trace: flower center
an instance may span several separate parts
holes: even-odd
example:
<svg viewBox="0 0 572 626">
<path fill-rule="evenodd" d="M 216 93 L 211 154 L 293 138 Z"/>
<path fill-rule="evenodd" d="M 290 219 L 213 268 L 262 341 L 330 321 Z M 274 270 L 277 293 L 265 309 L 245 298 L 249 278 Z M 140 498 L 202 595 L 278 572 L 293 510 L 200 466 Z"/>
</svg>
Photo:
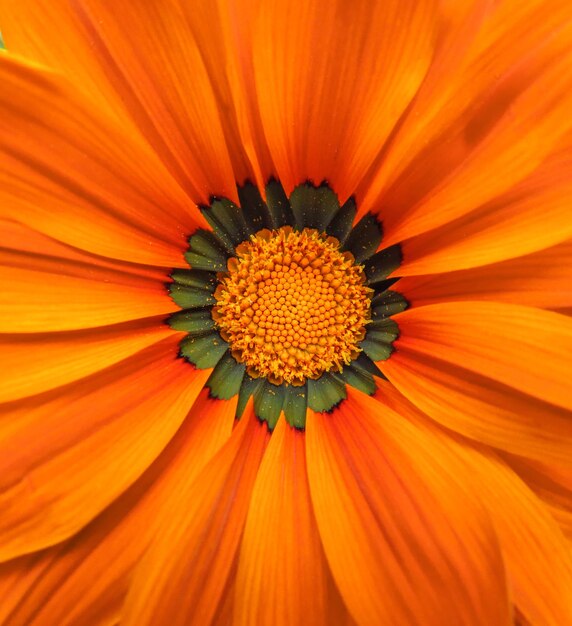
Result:
<svg viewBox="0 0 572 626">
<path fill-rule="evenodd" d="M 367 287 L 364 268 L 358 265 L 350 252 L 341 252 L 339 240 L 311 228 L 295 231 L 288 225 L 275 230 L 263 229 L 235 248 L 236 256 L 227 260 L 228 273 L 218 274 L 219 284 L 214 294 L 217 303 L 211 312 L 222 338 L 230 344 L 232 356 L 246 366 L 248 374 L 253 378 L 263 377 L 275 385 L 285 383 L 300 387 L 309 379 L 318 379 L 324 372 L 335 370 L 339 372 L 356 358 L 361 350 L 357 344 L 365 338 L 373 290 Z"/>
</svg>

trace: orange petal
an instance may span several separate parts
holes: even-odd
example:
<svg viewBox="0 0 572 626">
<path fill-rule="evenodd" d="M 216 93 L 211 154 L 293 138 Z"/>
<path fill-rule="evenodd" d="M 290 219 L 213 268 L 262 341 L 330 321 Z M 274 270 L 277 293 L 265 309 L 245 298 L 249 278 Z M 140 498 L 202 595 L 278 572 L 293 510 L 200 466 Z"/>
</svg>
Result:
<svg viewBox="0 0 572 626">
<path fill-rule="evenodd" d="M 0 402 L 6 402 L 41 393 L 67 384 L 111 366 L 168 336 L 179 336 L 158 318 L 152 318 L 140 321 L 88 330 L 53 333 L 45 335 L 32 334 L 0 335 L 0 352 L 2 356 L 3 384 L 0 388 Z"/>
<path fill-rule="evenodd" d="M 314 625 L 340 623 L 340 615 L 332 613 L 328 587 L 333 587 L 312 510 L 306 472 L 305 434 L 287 425 L 285 420 L 281 419 L 274 430 L 259 471 L 253 492 L 241 547 L 234 602 L 234 624 L 272 624 L 277 626 L 306 623 Z"/>
<path fill-rule="evenodd" d="M 531 306 L 556 310 L 572 307 L 572 241 L 565 242 L 535 253 L 478 268 L 428 275 L 405 277 L 392 288 L 405 296 L 411 305 L 415 307 L 447 301 L 486 300 Z"/>
<path fill-rule="evenodd" d="M 553 312 L 517 305 L 474 301 L 442 303 L 409 309 L 393 317 L 400 327 L 400 337 L 395 344 L 396 350 L 408 350 L 418 355 L 425 361 L 434 357 L 476 373 L 542 400 L 567 408 L 572 408 L 572 397 L 570 393 L 569 368 L 572 349 L 572 319 Z"/>
<path fill-rule="evenodd" d="M 231 439 L 207 465 L 192 484 L 172 491 L 167 508 L 169 519 L 161 528 L 161 532 L 136 571 L 131 592 L 126 602 L 122 624 L 144 626 L 163 622 L 175 626 L 210 623 L 216 612 L 233 566 L 249 504 L 251 493 L 268 436 L 267 428 L 254 417 L 251 409 L 242 418 Z"/>
<path fill-rule="evenodd" d="M 504 454 L 503 459 L 506 463 L 527 485 L 543 502 L 568 538 L 572 540 L 572 467 L 548 462 L 544 459 L 539 461 L 508 454 Z"/>
<path fill-rule="evenodd" d="M 487 515 L 480 505 L 477 491 L 470 491 L 470 477 L 457 457 L 443 449 L 430 433 L 422 431 L 388 408 L 380 412 L 380 403 L 348 387 L 348 400 L 331 414 L 310 413 L 307 424 L 307 454 L 310 489 L 318 526 L 328 561 L 341 594 L 358 624 L 392 624 L 438 626 L 445 624 L 510 625 L 510 609 L 499 548 Z"/>
<path fill-rule="evenodd" d="M 325 11 L 322 2 L 311 0 L 303 3 L 273 2 L 252 3 L 257 9 L 252 28 L 252 49 L 244 51 L 245 58 L 252 58 L 256 94 L 263 127 L 277 171 L 287 190 L 309 178 L 318 183 L 327 178 L 343 200 L 350 195 L 382 146 L 422 81 L 432 56 L 437 16 L 432 0 L 373 2 L 362 0 L 349 4 L 343 0 L 332 2 Z"/>
<path fill-rule="evenodd" d="M 568 114 L 572 103 L 572 68 L 570 46 L 572 23 L 554 35 L 545 46 L 533 51 L 493 84 L 489 84 L 489 91 L 477 105 L 472 107 L 468 116 L 452 123 L 444 136 L 425 146 L 409 169 L 376 201 L 380 205 L 387 245 L 412 237 L 452 221 L 493 200 L 525 179 L 551 154 L 557 149 L 572 127 L 572 120 Z"/>
<path fill-rule="evenodd" d="M 435 443 L 448 449 L 446 454 L 453 453 L 466 464 L 465 472 L 467 477 L 489 512 L 498 535 L 515 603 L 519 611 L 528 617 L 532 624 L 563 624 L 569 622 L 572 609 L 572 598 L 567 590 L 571 589 L 572 567 L 572 554 L 564 538 L 544 505 L 505 463 L 482 446 L 475 446 L 459 437 L 452 436 L 429 421 L 392 388 L 391 384 L 382 381 L 376 399 L 398 413 L 421 429 L 430 431 Z M 439 458 L 444 452 L 435 450 L 435 458 Z M 503 456 L 517 459 L 510 455 Z"/>
<path fill-rule="evenodd" d="M 487 459 L 484 455 L 470 454 L 466 448 L 459 450 L 478 486 L 480 495 L 489 510 L 499 538 L 515 603 L 532 624 L 561 624 L 572 623 L 572 553 L 568 544 L 554 520 L 541 502 L 511 470 L 492 456 Z"/>
<path fill-rule="evenodd" d="M 167 280 L 166 272 L 155 281 L 137 274 L 136 269 L 129 266 L 111 268 L 88 255 L 73 251 L 54 242 L 55 254 L 47 254 L 45 242 L 50 243 L 49 239 L 27 228 L 11 223 L 0 224 L 0 232 L 6 247 L 0 250 L 0 327 L 15 332 L 43 332 L 80 329 L 113 324 L 141 318 L 167 314 L 178 309 L 169 297 L 164 284 Z M 18 238 L 36 243 L 38 247 L 33 250 L 20 249 Z M 18 237 L 14 243 L 14 234 Z"/>
<path fill-rule="evenodd" d="M 570 463 L 570 447 L 572 443 L 572 424 L 569 411 L 538 400 L 495 381 L 488 377 L 448 363 L 435 356 L 421 355 L 405 347 L 400 347 L 389 360 L 380 365 L 391 382 L 408 400 L 437 422 L 458 433 L 475 440 L 517 454 L 538 459 Z"/>
<path fill-rule="evenodd" d="M 59 240 L 101 255 L 134 262 L 171 267 L 184 264 L 181 252 L 186 248 L 185 237 L 203 222 L 202 217 L 163 167 L 144 140 L 127 130 L 57 76 L 3 54 L 0 58 L 0 79 L 4 87 L 0 95 L 0 147 L 4 164 L 0 173 L 0 217 L 24 223 Z"/>
<path fill-rule="evenodd" d="M 365 212 L 375 206 L 375 198 L 382 198 L 387 192 L 387 188 L 407 169 L 414 170 L 413 162 L 423 163 L 419 153 L 419 146 L 429 146 L 428 152 L 451 144 L 452 131 L 460 119 L 467 123 L 476 118 L 475 103 L 481 102 L 503 75 L 520 62 L 533 50 L 541 50 L 548 61 L 554 53 L 554 45 L 566 45 L 562 39 L 555 42 L 550 39 L 571 19 L 570 4 L 565 0 L 532 0 L 524 4 L 518 0 L 506 0 L 490 2 L 480 0 L 461 2 L 447 0 L 442 3 L 444 40 L 419 91 L 392 138 L 391 148 L 386 153 L 362 207 Z M 463 156 L 473 147 L 469 141 L 457 143 L 456 147 Z"/>
<path fill-rule="evenodd" d="M 572 183 L 569 174 L 572 168 L 572 150 L 568 148 L 554 155 L 541 165 L 535 173 L 509 192 L 442 227 L 405 241 L 402 245 L 403 262 L 399 270 L 399 275 L 429 274 L 482 266 L 536 252 L 569 239 L 572 235 L 572 222 L 569 218 L 572 199 Z"/>
<path fill-rule="evenodd" d="M 0 445 L 3 451 L 0 457 L 0 498 L 3 514 L 0 523 L 0 560 L 6 560 L 20 554 L 37 550 L 67 538 L 84 526 L 140 476 L 162 451 L 179 427 L 210 374 L 210 370 L 193 370 L 187 362 L 176 358 L 178 342 L 171 340 L 156 345 L 117 365 L 51 394 L 4 406 L 0 426 Z"/>
<path fill-rule="evenodd" d="M 0 4 L 0 16 L 8 48 L 53 67 L 62 72 L 83 89 L 103 108 L 113 108 L 118 117 L 122 117 L 130 128 L 136 126 L 149 141 L 173 175 L 189 193 L 195 202 L 206 202 L 212 193 L 235 196 L 234 176 L 219 115 L 216 97 L 203 60 L 203 51 L 198 45 L 178 2 L 148 1 L 143 4 L 129 0 L 122 1 L 119 6 L 96 0 L 73 3 L 57 0 L 48 4 L 35 0 L 24 0 L 16 6 L 4 0 Z M 219 57 L 218 72 L 224 65 L 224 57 Z M 210 20 L 208 31 L 217 27 Z"/>
<path fill-rule="evenodd" d="M 129 586 L 134 568 L 163 525 L 172 517 L 167 503 L 173 495 L 194 480 L 204 466 L 229 438 L 233 424 L 236 401 L 215 401 L 209 398 L 208 390 L 204 390 L 192 408 L 190 416 L 175 435 L 163 454 L 131 488 L 74 538 L 38 554 L 27 556 L 0 566 L 0 619 L 3 623 L 37 626 L 100 624 L 105 616 L 119 613 Z"/>
</svg>

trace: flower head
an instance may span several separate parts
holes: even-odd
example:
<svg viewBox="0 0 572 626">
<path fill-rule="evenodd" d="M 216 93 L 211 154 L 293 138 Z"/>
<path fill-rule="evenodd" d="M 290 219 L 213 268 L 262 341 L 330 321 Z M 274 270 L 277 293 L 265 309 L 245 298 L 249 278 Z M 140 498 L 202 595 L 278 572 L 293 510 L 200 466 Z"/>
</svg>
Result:
<svg viewBox="0 0 572 626">
<path fill-rule="evenodd" d="M 372 624 L 414 626 L 559 626 L 572 623 L 570 355 L 572 351 L 571 294 L 572 10 L 568 1 L 404 0 L 323 3 L 238 0 L 204 1 L 0 0 L 0 27 L 8 50 L 0 52 L 0 225 L 3 234 L 0 254 L 3 385 L 0 390 L 0 624 L 15 626 L 110 624 L 133 626 L 212 624 Z"/>
</svg>

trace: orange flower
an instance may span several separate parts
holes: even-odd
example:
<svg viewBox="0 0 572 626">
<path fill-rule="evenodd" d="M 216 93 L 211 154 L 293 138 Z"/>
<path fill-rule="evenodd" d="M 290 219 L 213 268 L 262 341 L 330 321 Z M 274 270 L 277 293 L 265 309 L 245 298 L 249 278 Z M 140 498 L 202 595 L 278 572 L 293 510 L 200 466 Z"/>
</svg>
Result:
<svg viewBox="0 0 572 626">
<path fill-rule="evenodd" d="M 0 0 L 0 24 L 8 50 L 0 53 L 0 174 L 2 370 L 0 440 L 0 624 L 14 626 L 269 624 L 424 626 L 572 625 L 572 433 L 570 379 L 572 285 L 572 9 L 569 0 L 389 0 L 385 1 L 177 0 Z"/>
</svg>

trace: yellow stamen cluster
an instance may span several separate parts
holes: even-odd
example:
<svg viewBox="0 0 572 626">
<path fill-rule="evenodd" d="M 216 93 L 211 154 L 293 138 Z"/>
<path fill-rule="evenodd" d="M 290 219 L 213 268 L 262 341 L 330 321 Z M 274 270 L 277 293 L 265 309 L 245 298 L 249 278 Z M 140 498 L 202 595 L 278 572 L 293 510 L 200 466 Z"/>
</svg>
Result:
<svg viewBox="0 0 572 626">
<path fill-rule="evenodd" d="M 339 251 L 339 241 L 314 229 L 305 229 L 299 232 L 287 226 L 273 231 L 263 229 L 236 248 L 236 256 L 228 260 L 228 273 L 219 274 L 219 284 L 214 295 L 217 303 L 211 312 L 221 335 L 230 345 L 234 359 L 245 364 L 249 376 L 266 378 L 273 384 L 303 385 L 307 378 L 317 379 L 326 371 L 339 370 L 356 358 L 360 350 L 357 345 L 364 337 L 369 315 L 371 290 L 365 286 L 365 277 L 362 266 L 356 265 L 352 253 Z"/>
</svg>

